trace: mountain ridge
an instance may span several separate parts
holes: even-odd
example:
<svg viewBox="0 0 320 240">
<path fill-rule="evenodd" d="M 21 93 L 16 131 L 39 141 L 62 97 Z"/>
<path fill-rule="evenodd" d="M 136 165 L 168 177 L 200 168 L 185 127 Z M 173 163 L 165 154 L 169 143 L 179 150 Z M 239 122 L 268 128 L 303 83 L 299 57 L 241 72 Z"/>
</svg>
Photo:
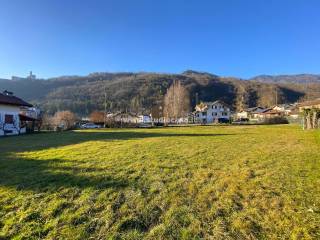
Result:
<svg viewBox="0 0 320 240">
<path fill-rule="evenodd" d="M 0 91 L 8 90 L 12 91 L 18 96 L 34 104 L 38 105 L 47 112 L 51 114 L 57 111 L 64 110 L 71 110 L 82 116 L 89 115 L 92 111 L 104 109 L 104 97 L 107 93 L 107 106 L 108 110 L 113 111 L 117 110 L 122 111 L 148 112 L 154 105 L 161 105 L 166 91 L 174 81 L 181 81 L 190 93 L 190 99 L 192 109 L 198 101 L 206 101 L 221 100 L 227 103 L 235 110 L 240 110 L 247 107 L 256 106 L 269 106 L 278 103 L 287 103 L 300 101 L 306 98 L 313 98 L 320 97 L 320 81 L 309 82 L 308 85 L 297 82 L 275 82 L 277 81 L 267 82 L 270 78 L 265 79 L 257 78 L 252 78 L 247 80 L 231 77 L 223 77 L 205 72 L 200 72 L 192 70 L 188 70 L 178 74 L 168 73 L 130 72 L 111 73 L 107 72 L 92 73 L 85 76 L 65 76 L 39 80 L 41 79 L 8 80 L 0 79 Z M 297 75 L 293 75 L 294 80 Z"/>
<path fill-rule="evenodd" d="M 299 84 L 310 83 L 320 83 L 320 74 L 309 74 L 303 73 L 303 74 L 283 75 L 259 75 L 249 79 L 251 81 L 256 81 L 270 83 L 295 83 Z"/>
</svg>

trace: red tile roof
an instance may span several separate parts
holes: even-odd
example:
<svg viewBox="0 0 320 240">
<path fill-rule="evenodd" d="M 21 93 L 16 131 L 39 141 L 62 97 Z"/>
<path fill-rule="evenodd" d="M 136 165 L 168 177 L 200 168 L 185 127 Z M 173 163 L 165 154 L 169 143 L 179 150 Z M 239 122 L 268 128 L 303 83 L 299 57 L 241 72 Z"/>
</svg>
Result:
<svg viewBox="0 0 320 240">
<path fill-rule="evenodd" d="M 17 97 L 9 95 L 7 95 L 0 93 L 0 104 L 11 105 L 17 106 L 21 106 L 32 107 L 32 105 Z"/>
</svg>

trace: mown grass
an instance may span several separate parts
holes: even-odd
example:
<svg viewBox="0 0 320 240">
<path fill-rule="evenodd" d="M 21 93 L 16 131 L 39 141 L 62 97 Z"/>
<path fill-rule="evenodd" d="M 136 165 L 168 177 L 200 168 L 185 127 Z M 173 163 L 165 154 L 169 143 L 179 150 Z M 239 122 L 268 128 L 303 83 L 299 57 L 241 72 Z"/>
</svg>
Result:
<svg viewBox="0 0 320 240">
<path fill-rule="evenodd" d="M 183 128 L 100 130 L 42 134 L 5 138 L 0 139 L 0 239 L 178 239 L 320 239 L 320 133 L 316 131 L 302 131 L 298 126 L 280 126 L 188 127 Z"/>
</svg>

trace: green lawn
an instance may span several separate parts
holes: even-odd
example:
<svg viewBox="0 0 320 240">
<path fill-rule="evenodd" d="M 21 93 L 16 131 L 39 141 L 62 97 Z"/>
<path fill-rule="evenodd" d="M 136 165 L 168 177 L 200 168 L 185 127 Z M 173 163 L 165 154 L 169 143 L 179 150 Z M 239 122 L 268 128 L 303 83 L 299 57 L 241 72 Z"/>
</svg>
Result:
<svg viewBox="0 0 320 240">
<path fill-rule="evenodd" d="M 320 239 L 320 131 L 302 131 L 298 126 L 286 125 L 280 126 L 260 126 L 190 127 L 155 129 L 115 129 L 58 133 L 47 133 L 5 138 L 0 138 L 0 239 L 194 239 Z"/>
</svg>

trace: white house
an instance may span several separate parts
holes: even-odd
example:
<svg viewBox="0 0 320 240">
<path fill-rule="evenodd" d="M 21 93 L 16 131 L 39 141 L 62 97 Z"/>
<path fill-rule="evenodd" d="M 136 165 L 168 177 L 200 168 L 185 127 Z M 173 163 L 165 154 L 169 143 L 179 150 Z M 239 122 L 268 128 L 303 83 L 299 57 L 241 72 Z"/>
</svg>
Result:
<svg viewBox="0 0 320 240">
<path fill-rule="evenodd" d="M 119 112 L 121 113 L 109 114 L 107 115 L 107 119 L 108 117 L 112 119 L 113 119 L 114 122 L 120 123 L 124 123 L 137 124 L 139 122 L 139 118 L 136 114 L 130 113 L 125 113 Z"/>
<path fill-rule="evenodd" d="M 20 116 L 20 111 L 22 107 L 32 107 L 32 105 L 26 102 L 21 99 L 14 96 L 11 92 L 6 91 L 2 93 L 0 93 L 0 136 L 11 135 L 17 135 L 21 133 L 25 133 L 25 127 L 21 125 Z"/>
<path fill-rule="evenodd" d="M 201 103 L 196 106 L 195 119 L 196 122 L 201 123 L 207 123 L 222 122 L 226 122 L 230 120 L 231 112 L 230 107 L 218 99 L 217 101 L 211 102 L 205 102 Z"/>
<path fill-rule="evenodd" d="M 139 118 L 138 122 L 140 123 L 149 124 L 153 123 L 152 122 L 152 119 L 150 115 L 140 115 L 138 116 Z"/>
<path fill-rule="evenodd" d="M 259 121 L 262 117 L 263 119 L 262 113 L 267 110 L 268 110 L 268 108 L 256 107 L 252 107 L 241 111 L 235 114 L 235 117 L 237 120 L 242 119 L 247 119 L 251 121 Z"/>
</svg>

